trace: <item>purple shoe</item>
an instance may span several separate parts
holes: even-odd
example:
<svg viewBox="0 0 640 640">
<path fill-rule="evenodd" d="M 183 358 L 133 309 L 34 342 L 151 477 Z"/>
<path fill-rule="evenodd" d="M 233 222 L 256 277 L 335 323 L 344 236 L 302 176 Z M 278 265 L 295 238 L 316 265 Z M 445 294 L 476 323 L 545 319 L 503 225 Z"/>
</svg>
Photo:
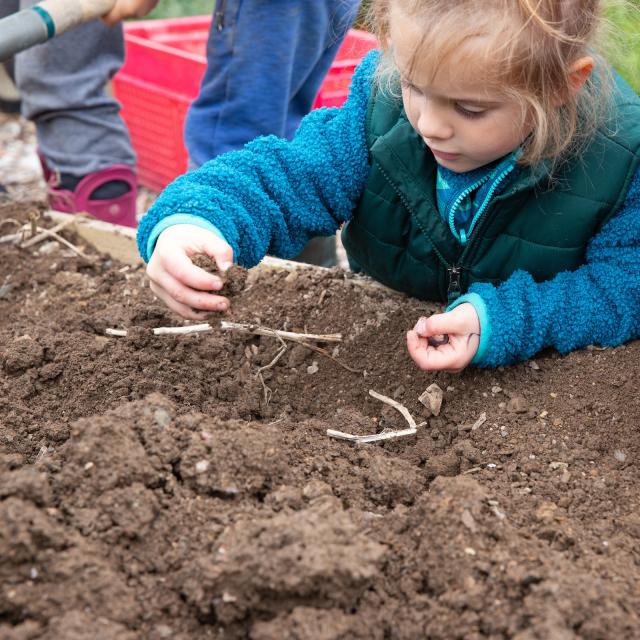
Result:
<svg viewBox="0 0 640 640">
<path fill-rule="evenodd" d="M 60 186 L 61 176 L 48 167 L 44 158 L 40 156 L 47 187 L 49 205 L 52 209 L 67 213 L 76 213 L 85 212 L 98 219 L 107 222 L 135 228 L 137 226 L 136 213 L 137 183 L 135 172 L 128 165 L 114 165 L 105 169 L 90 174 L 80 179 L 72 190 Z M 123 183 L 129 187 L 128 191 L 116 197 L 104 199 L 91 199 L 91 195 L 97 190 L 111 183 Z"/>
</svg>

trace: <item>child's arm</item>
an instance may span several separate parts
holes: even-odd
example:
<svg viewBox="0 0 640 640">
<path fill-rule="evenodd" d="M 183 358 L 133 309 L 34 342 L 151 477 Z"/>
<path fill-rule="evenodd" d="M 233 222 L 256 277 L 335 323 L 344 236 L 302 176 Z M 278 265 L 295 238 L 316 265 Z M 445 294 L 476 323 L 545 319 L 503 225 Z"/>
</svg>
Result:
<svg viewBox="0 0 640 640">
<path fill-rule="evenodd" d="M 480 345 L 472 363 L 482 366 L 498 366 L 530 358 L 544 348 L 552 347 L 563 353 L 592 344 L 612 346 L 640 337 L 640 169 L 633 179 L 625 201 L 620 210 L 591 241 L 587 251 L 587 263 L 575 271 L 561 273 L 549 281 L 537 284 L 527 272 L 516 272 L 498 288 L 488 284 L 476 284 L 450 308 L 465 302 L 471 302 L 479 314 L 481 330 Z"/>
<path fill-rule="evenodd" d="M 209 230 L 217 230 L 232 248 L 235 260 L 246 267 L 256 265 L 267 252 L 284 258 L 298 254 L 311 236 L 332 235 L 342 223 L 351 217 L 368 175 L 368 154 L 365 136 L 365 119 L 372 78 L 378 55 L 370 54 L 356 71 L 347 103 L 340 109 L 323 109 L 312 112 L 303 121 L 293 141 L 289 142 L 273 136 L 258 138 L 239 151 L 226 154 L 179 178 L 167 187 L 141 222 L 138 233 L 138 244 L 143 259 L 149 261 L 159 234 L 173 224 L 195 224 Z"/>
</svg>

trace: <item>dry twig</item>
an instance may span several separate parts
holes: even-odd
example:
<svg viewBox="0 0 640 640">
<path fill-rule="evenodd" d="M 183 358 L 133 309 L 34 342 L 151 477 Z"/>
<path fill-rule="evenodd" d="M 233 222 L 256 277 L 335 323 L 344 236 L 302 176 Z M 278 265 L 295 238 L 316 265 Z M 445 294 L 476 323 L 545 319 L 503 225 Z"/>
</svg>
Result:
<svg viewBox="0 0 640 640">
<path fill-rule="evenodd" d="M 343 363 L 338 360 L 330 353 L 324 349 L 308 343 L 301 342 L 302 345 L 310 349 L 327 357 L 332 360 L 341 367 L 352 373 L 360 374 L 364 371 L 355 369 Z"/>
<path fill-rule="evenodd" d="M 288 332 L 270 329 L 254 324 L 242 324 L 222 321 L 219 326 L 223 330 L 235 330 L 256 335 L 260 335 L 297 342 L 302 344 L 306 341 L 333 342 L 339 342 L 342 338 L 341 334 L 328 334 L 324 335 L 316 334 L 305 334 Z M 177 327 L 159 327 L 153 329 L 154 335 L 176 335 L 210 331 L 215 328 L 207 322 L 203 324 Z M 122 337 L 127 336 L 127 330 L 113 329 L 106 329 L 107 335 Z"/>
<path fill-rule="evenodd" d="M 40 232 L 33 236 L 29 239 L 21 244 L 21 248 L 28 248 L 46 239 L 47 237 L 51 237 L 51 233 L 57 234 L 74 221 L 75 220 L 72 218 L 57 225 L 50 229 L 40 229 Z M 24 227 L 29 229 L 30 227 Z"/>
<path fill-rule="evenodd" d="M 302 343 L 310 341 L 325 342 L 342 342 L 342 334 L 320 334 L 296 333 L 271 329 L 262 326 L 257 324 L 245 323 L 237 323 L 222 321 L 219 327 L 223 330 L 234 330 L 262 336 L 279 337 L 286 340 Z"/>
<path fill-rule="evenodd" d="M 384 432 L 376 434 L 360 436 L 330 429 L 326 431 L 328 436 L 338 439 L 361 443 L 367 443 L 381 441 L 401 437 L 413 435 L 417 432 L 417 425 L 406 407 L 389 397 L 379 394 L 373 390 L 369 390 L 369 394 L 373 397 L 393 407 L 399 411 L 407 421 L 409 425 L 408 429 L 396 431 Z"/>
<path fill-rule="evenodd" d="M 0 244 L 17 243 L 23 238 L 23 234 L 19 232 L 18 233 L 5 235 L 0 237 Z"/>
<path fill-rule="evenodd" d="M 22 224 L 21 222 L 13 218 L 7 218 L 5 219 L 0 221 L 0 228 L 5 225 L 8 224 L 12 224 L 17 227 L 19 228 L 23 225 Z"/>
<path fill-rule="evenodd" d="M 210 331 L 214 328 L 208 323 L 203 324 L 177 327 L 159 327 L 153 329 L 153 335 L 180 335 Z M 107 328 L 104 332 L 108 335 L 116 337 L 127 337 L 127 330 Z"/>
<path fill-rule="evenodd" d="M 256 375 L 261 375 L 262 371 L 267 370 L 273 367 L 287 350 L 287 346 L 282 338 L 278 337 L 281 343 L 282 347 L 278 353 L 273 359 L 270 363 L 258 369 Z"/>
<path fill-rule="evenodd" d="M 40 233 L 29 240 L 28 243 L 38 238 L 38 235 L 44 235 L 44 237 L 49 237 L 54 239 L 61 244 L 68 248 L 80 257 L 88 261 L 93 260 L 83 252 L 77 247 L 54 231 L 37 227 Z"/>
</svg>

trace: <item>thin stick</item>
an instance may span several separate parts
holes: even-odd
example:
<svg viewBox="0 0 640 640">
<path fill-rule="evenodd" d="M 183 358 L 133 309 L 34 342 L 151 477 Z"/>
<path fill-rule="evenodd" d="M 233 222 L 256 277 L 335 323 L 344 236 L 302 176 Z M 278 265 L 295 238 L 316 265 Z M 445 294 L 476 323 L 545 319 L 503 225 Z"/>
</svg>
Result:
<svg viewBox="0 0 640 640">
<path fill-rule="evenodd" d="M 50 237 L 54 239 L 68 248 L 79 256 L 88 261 L 92 259 L 84 253 L 77 247 L 73 244 L 58 234 L 52 231 L 38 227 L 39 230 L 46 236 Z"/>
<path fill-rule="evenodd" d="M 330 429 L 326 432 L 328 436 L 338 439 L 361 443 L 367 443 L 380 441 L 395 438 L 413 435 L 417 432 L 417 425 L 406 407 L 389 397 L 379 394 L 373 390 L 369 390 L 369 394 L 380 401 L 393 407 L 399 411 L 407 421 L 410 426 L 409 429 L 387 432 L 376 434 L 360 436 Z"/>
<path fill-rule="evenodd" d="M 105 330 L 106 335 L 108 335 L 116 337 L 125 337 L 127 336 L 127 332 L 126 330 L 107 328 Z"/>
<path fill-rule="evenodd" d="M 203 332 L 213 330 L 213 328 L 210 324 L 206 323 L 204 324 L 176 327 L 159 327 L 153 329 L 153 335 L 179 335 Z M 127 330 L 107 328 L 104 332 L 108 335 L 118 337 L 127 337 Z"/>
<path fill-rule="evenodd" d="M 261 383 L 264 391 L 265 406 L 268 406 L 269 403 L 272 395 L 272 391 L 267 386 L 265 382 L 261 372 L 258 372 L 257 376 Z"/>
<path fill-rule="evenodd" d="M 19 233 L 5 235 L 0 237 L 0 244 L 11 243 L 16 243 L 20 241 L 24 237 L 23 233 L 17 232 Z"/>
<path fill-rule="evenodd" d="M 256 375 L 261 375 L 262 371 L 267 370 L 273 367 L 287 350 L 287 346 L 283 342 L 283 346 L 276 356 L 273 359 L 270 363 L 258 369 Z"/>
<path fill-rule="evenodd" d="M 210 331 L 214 328 L 208 323 L 204 323 L 202 324 L 178 327 L 162 327 L 154 328 L 153 331 L 154 335 L 180 335 Z"/>
<path fill-rule="evenodd" d="M 296 342 L 308 341 L 327 342 L 342 342 L 342 334 L 303 334 L 271 329 L 263 327 L 257 324 L 241 323 L 237 323 L 222 321 L 219 327 L 223 330 L 235 330 L 258 335 L 276 337 Z"/>
<path fill-rule="evenodd" d="M 19 228 L 22 227 L 22 223 L 19 221 L 13 218 L 7 218 L 1 221 L 0 222 L 0 227 L 1 227 L 7 224 L 13 224 Z"/>
<path fill-rule="evenodd" d="M 299 343 L 306 347 L 331 359 L 337 364 L 348 371 L 354 373 L 362 375 L 363 371 L 352 368 L 336 359 L 333 355 L 326 350 L 311 344 L 303 342 Z"/>
<path fill-rule="evenodd" d="M 51 233 L 57 233 L 61 231 L 66 227 L 71 224 L 75 220 L 71 219 L 60 223 L 52 228 L 51 229 L 41 230 L 41 232 L 22 243 L 21 248 L 28 248 L 44 240 L 49 237 Z"/>
<path fill-rule="evenodd" d="M 303 344 L 313 349 L 316 348 L 304 343 L 307 340 L 325 342 L 339 342 L 342 338 L 341 334 L 329 334 L 325 335 L 313 334 L 304 334 L 281 331 L 266 328 L 253 324 L 241 324 L 222 321 L 219 326 L 223 330 L 235 330 L 243 332 L 277 338 L 281 340 L 288 340 Z M 153 329 L 154 335 L 176 335 L 210 331 L 214 329 L 208 322 L 204 324 L 176 327 L 159 327 Z M 125 337 L 127 334 L 126 330 L 106 329 L 107 335 Z"/>
</svg>

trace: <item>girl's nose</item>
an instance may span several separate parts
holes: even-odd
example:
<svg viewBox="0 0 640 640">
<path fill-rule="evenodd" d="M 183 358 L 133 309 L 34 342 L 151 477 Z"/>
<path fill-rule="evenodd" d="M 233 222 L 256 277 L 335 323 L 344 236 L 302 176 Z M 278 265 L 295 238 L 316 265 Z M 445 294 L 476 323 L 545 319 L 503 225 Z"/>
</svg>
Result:
<svg viewBox="0 0 640 640">
<path fill-rule="evenodd" d="M 418 121 L 418 129 L 420 134 L 423 138 L 437 140 L 446 140 L 452 137 L 453 130 L 442 112 L 443 111 L 430 101 L 425 101 L 421 109 Z"/>
</svg>

